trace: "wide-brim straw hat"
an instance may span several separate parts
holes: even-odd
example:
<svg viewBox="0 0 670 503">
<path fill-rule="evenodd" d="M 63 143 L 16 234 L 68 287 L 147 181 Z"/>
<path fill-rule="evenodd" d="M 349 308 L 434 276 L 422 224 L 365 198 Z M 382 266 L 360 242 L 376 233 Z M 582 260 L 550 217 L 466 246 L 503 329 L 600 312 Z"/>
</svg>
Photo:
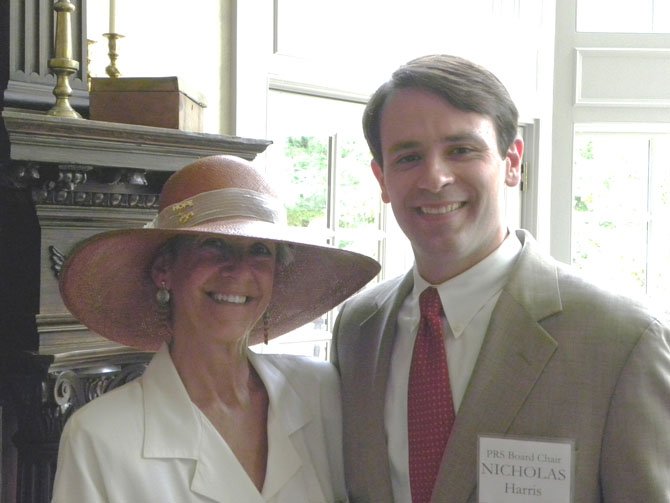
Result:
<svg viewBox="0 0 670 503">
<path fill-rule="evenodd" d="M 151 266 L 159 250 L 171 238 L 178 235 L 215 236 L 240 236 L 288 244 L 293 257 L 288 264 L 277 263 L 272 295 L 266 314 L 266 323 L 260 322 L 250 332 L 249 343 L 254 344 L 263 340 L 265 330 L 269 339 L 286 333 L 314 320 L 346 299 L 365 285 L 379 272 L 380 266 L 374 259 L 355 252 L 339 249 L 320 243 L 306 229 L 288 226 L 285 221 L 285 211 L 266 180 L 250 162 L 231 156 L 211 156 L 199 160 L 174 173 L 168 180 L 161 191 L 158 216 L 144 228 L 115 230 L 97 234 L 79 243 L 68 255 L 59 276 L 60 291 L 65 305 L 78 320 L 95 332 L 113 341 L 142 350 L 154 350 L 171 337 L 168 324 L 156 301 L 157 287 L 151 277 Z"/>
</svg>

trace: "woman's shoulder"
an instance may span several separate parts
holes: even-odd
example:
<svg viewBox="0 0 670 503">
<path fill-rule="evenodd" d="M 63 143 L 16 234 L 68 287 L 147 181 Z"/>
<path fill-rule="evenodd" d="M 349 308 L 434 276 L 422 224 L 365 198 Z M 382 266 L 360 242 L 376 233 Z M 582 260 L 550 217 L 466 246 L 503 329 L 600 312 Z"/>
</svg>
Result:
<svg viewBox="0 0 670 503">
<path fill-rule="evenodd" d="M 134 417 L 140 416 L 142 409 L 142 394 L 139 380 L 135 380 L 107 392 L 92 400 L 74 412 L 67 421 L 71 430 L 86 430 L 109 431 L 109 428 L 118 428 L 120 424 L 128 424 L 134 421 Z"/>
<path fill-rule="evenodd" d="M 280 373 L 300 394 L 316 392 L 316 389 L 321 389 L 320 393 L 328 393 L 339 392 L 339 375 L 336 369 L 330 362 L 311 357 L 289 354 L 259 354 L 255 358 L 264 365 L 270 366 Z"/>
<path fill-rule="evenodd" d="M 309 410 L 312 417 L 321 417 L 321 423 L 330 423 L 340 416 L 340 400 L 341 396 L 339 374 L 335 368 L 330 362 L 305 356 L 282 354 L 262 354 L 257 357 L 267 369 L 263 377 L 271 397 L 271 400 L 285 408 L 293 410 Z M 269 366 L 274 370 L 267 372 Z"/>
</svg>

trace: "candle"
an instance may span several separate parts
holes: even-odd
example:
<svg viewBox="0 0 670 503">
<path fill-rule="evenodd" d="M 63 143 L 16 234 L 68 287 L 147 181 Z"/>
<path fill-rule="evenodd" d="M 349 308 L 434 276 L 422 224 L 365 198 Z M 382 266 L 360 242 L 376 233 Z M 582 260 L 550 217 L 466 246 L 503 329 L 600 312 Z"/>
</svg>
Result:
<svg viewBox="0 0 670 503">
<path fill-rule="evenodd" d="M 116 0 L 109 0 L 109 33 L 116 33 Z"/>
</svg>

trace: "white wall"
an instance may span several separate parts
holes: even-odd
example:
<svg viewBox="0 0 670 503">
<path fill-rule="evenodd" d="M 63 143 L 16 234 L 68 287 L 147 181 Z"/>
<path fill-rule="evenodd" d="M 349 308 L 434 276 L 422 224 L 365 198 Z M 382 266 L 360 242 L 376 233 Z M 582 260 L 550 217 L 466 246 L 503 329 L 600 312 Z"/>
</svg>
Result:
<svg viewBox="0 0 670 503">
<path fill-rule="evenodd" d="M 230 72 L 230 2 L 215 0 L 192 0 L 188 2 L 173 0 L 116 0 L 116 32 L 124 36 L 118 43 L 119 58 L 117 65 L 123 77 L 150 77 L 177 76 L 186 94 L 204 96 L 207 104 L 204 114 L 204 131 L 214 133 L 225 132 L 225 128 L 231 128 L 226 117 L 222 117 L 221 110 L 227 108 L 227 76 Z M 106 77 L 105 68 L 109 63 L 107 40 L 102 36 L 109 31 L 109 0 L 88 0 L 88 38 L 96 42 L 90 46 L 90 73 L 95 77 Z"/>
</svg>

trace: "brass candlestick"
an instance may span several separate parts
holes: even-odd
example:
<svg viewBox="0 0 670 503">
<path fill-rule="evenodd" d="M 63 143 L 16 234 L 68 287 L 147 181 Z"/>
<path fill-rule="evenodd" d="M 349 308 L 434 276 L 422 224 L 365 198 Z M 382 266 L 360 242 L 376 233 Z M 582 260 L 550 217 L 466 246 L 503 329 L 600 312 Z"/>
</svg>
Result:
<svg viewBox="0 0 670 503">
<path fill-rule="evenodd" d="M 87 87 L 90 92 L 91 88 L 92 76 L 91 71 L 91 50 L 93 45 L 96 44 L 96 40 L 87 39 L 87 59 L 86 61 Z"/>
<path fill-rule="evenodd" d="M 123 35 L 116 33 L 105 33 L 102 35 L 108 39 L 108 55 L 110 59 L 110 65 L 106 66 L 106 71 L 107 75 L 111 78 L 117 78 L 121 76 L 120 72 L 116 65 L 116 62 L 118 58 L 117 45 L 117 40 L 124 37 Z"/>
<path fill-rule="evenodd" d="M 46 113 L 51 116 L 77 118 L 81 118 L 80 114 L 73 109 L 69 102 L 72 91 L 68 78 L 79 70 L 79 62 L 73 59 L 72 44 L 71 13 L 75 11 L 75 6 L 68 0 L 58 0 L 54 5 L 56 16 L 55 57 L 48 60 L 48 66 L 56 75 L 57 81 L 53 93 L 56 98 L 56 104 Z"/>
</svg>

